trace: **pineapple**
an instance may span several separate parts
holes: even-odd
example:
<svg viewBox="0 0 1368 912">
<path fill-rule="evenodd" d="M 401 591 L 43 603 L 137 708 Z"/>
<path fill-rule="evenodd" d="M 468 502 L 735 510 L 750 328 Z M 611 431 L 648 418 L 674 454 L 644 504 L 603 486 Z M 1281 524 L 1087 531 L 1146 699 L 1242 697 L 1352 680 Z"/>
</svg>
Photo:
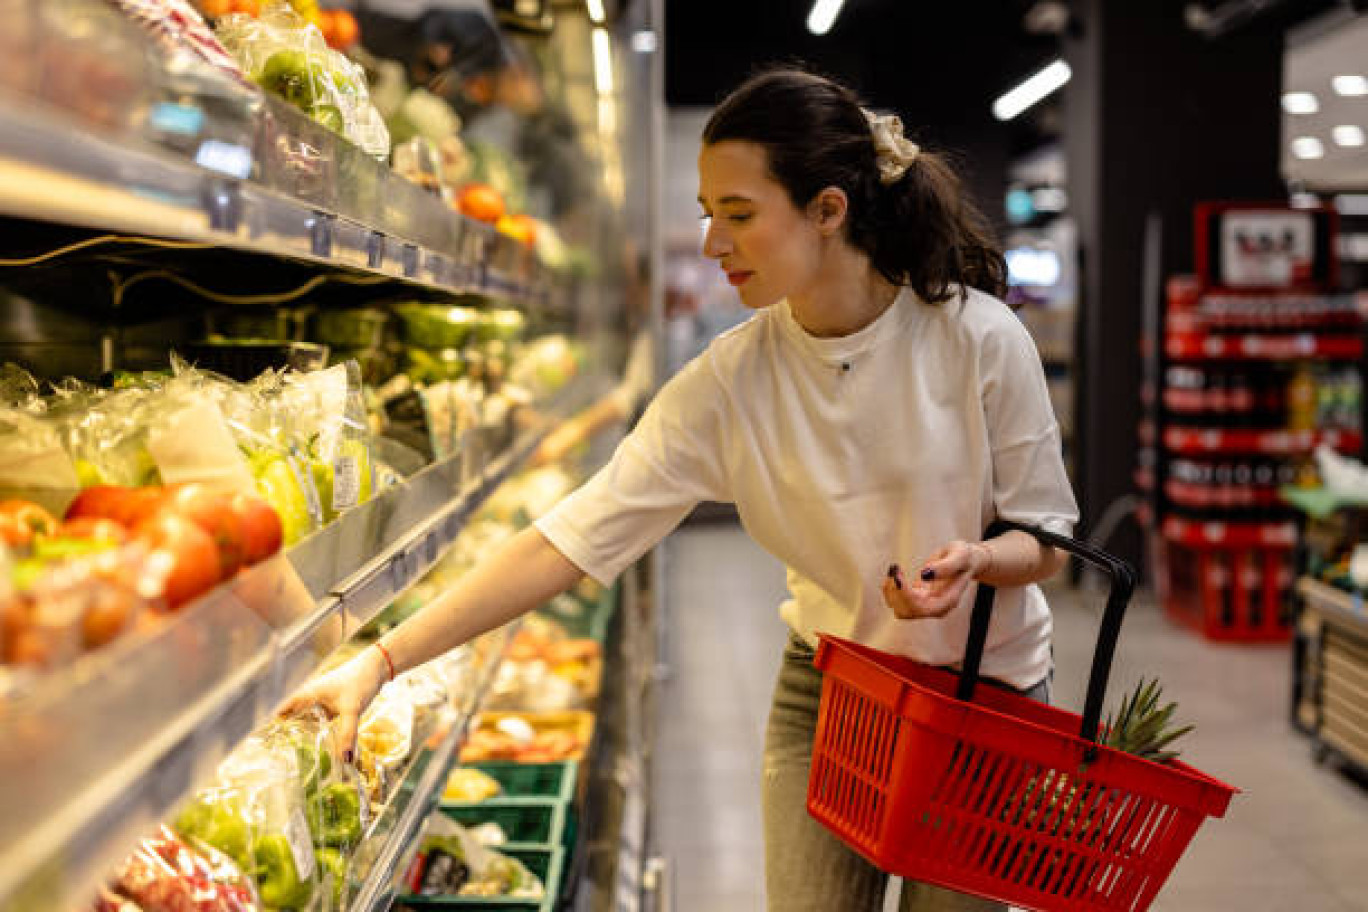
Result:
<svg viewBox="0 0 1368 912">
<path fill-rule="evenodd" d="M 1105 723 L 1106 733 L 1105 745 L 1159 763 L 1169 763 L 1179 755 L 1178 751 L 1165 749 L 1177 739 L 1195 727 L 1188 725 L 1178 728 L 1168 728 L 1177 707 L 1172 701 L 1160 709 L 1159 704 L 1162 692 L 1157 678 L 1147 683 L 1142 677 L 1135 690 L 1124 698 L 1114 720 L 1110 715 Z"/>
</svg>

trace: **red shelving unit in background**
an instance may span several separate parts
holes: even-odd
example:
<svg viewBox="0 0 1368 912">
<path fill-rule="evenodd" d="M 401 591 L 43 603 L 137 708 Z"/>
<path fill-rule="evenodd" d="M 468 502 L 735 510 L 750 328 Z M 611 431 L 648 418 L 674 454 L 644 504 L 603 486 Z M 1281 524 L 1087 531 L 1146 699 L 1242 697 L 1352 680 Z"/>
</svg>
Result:
<svg viewBox="0 0 1368 912">
<path fill-rule="evenodd" d="M 1298 524 L 1276 490 L 1307 475 L 1312 452 L 1322 443 L 1352 455 L 1362 450 L 1363 322 L 1352 296 L 1331 294 L 1338 266 L 1334 258 L 1335 213 L 1327 209 L 1294 210 L 1272 205 L 1202 204 L 1196 214 L 1197 275 L 1170 277 L 1161 306 L 1140 343 L 1150 366 L 1139 437 L 1144 454 L 1135 472 L 1155 561 L 1156 587 L 1168 615 L 1214 640 L 1252 642 L 1282 641 L 1289 637 Z"/>
</svg>

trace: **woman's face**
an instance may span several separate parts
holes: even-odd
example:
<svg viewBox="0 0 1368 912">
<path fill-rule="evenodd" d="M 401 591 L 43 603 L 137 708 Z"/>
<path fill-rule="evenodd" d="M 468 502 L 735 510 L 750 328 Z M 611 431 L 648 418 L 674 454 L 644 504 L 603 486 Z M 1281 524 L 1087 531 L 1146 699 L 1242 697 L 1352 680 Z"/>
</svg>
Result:
<svg viewBox="0 0 1368 912">
<path fill-rule="evenodd" d="M 800 292 L 812 282 L 818 268 L 820 235 L 815 220 L 793 205 L 784 187 L 768 173 L 765 147 L 746 141 L 726 140 L 704 146 L 699 158 L 700 200 L 708 225 L 703 248 L 704 256 L 717 260 L 746 306 L 757 310 Z"/>
</svg>

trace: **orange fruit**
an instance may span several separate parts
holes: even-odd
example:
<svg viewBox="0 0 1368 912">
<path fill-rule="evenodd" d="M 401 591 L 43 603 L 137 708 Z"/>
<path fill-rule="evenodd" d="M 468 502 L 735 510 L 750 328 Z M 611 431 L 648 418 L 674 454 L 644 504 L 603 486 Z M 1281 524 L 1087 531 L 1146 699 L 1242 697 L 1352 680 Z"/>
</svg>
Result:
<svg viewBox="0 0 1368 912">
<path fill-rule="evenodd" d="M 496 224 L 497 230 L 529 247 L 534 246 L 537 228 L 536 220 L 525 214 L 519 213 L 517 214 L 506 214 L 499 218 Z"/>
<path fill-rule="evenodd" d="M 340 9 L 333 12 L 333 46 L 344 51 L 355 43 L 359 38 L 359 26 L 353 14 L 349 10 Z"/>
<path fill-rule="evenodd" d="M 486 184 L 471 183 L 462 188 L 458 200 L 459 210 L 467 216 L 480 221 L 496 224 L 505 211 L 505 205 L 502 196 L 493 188 Z"/>
<path fill-rule="evenodd" d="M 233 5 L 232 0 L 200 0 L 198 6 L 202 14 L 209 19 L 216 19 L 227 15 L 233 11 Z"/>
</svg>

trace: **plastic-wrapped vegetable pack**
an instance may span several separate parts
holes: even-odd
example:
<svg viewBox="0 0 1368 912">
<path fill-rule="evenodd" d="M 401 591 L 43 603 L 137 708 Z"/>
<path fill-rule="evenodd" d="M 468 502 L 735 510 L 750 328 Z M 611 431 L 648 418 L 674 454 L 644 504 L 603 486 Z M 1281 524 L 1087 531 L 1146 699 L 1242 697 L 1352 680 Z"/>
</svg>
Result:
<svg viewBox="0 0 1368 912">
<path fill-rule="evenodd" d="M 311 118 L 347 138 L 377 159 L 387 160 L 390 150 L 389 132 L 381 116 L 371 102 L 363 70 L 339 52 L 329 48 L 320 30 L 300 16 L 284 0 L 266 5 L 258 19 L 235 13 L 221 20 L 216 35 L 254 82 L 308 114 Z"/>
</svg>

